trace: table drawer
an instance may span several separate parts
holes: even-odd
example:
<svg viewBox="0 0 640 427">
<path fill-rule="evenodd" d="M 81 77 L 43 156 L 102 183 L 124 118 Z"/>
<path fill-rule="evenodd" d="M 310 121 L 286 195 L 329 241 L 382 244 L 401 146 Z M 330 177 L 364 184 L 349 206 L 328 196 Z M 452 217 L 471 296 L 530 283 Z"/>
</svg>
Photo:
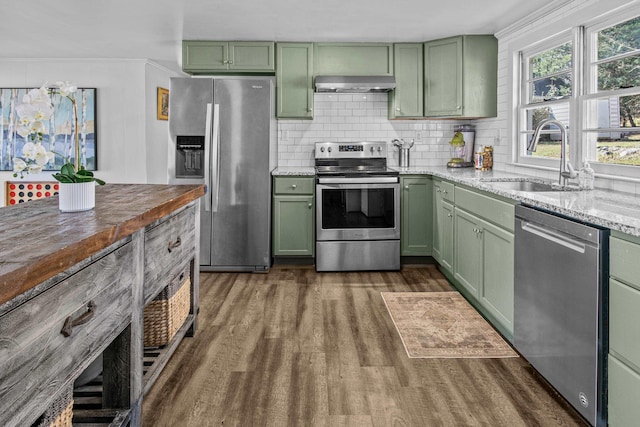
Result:
<svg viewBox="0 0 640 427">
<path fill-rule="evenodd" d="M 623 281 L 640 289 L 640 263 L 637 262 L 640 260 L 640 245 L 621 239 L 614 237 L 610 237 L 610 275 Z"/>
<path fill-rule="evenodd" d="M 62 385 L 71 381 L 81 373 L 89 364 L 131 321 L 132 289 L 135 285 L 135 263 L 133 245 L 128 243 L 9 312 L 0 318 L 0 425 L 29 425 L 35 420 L 26 418 L 39 416 L 38 409 L 46 405 Z M 76 326 L 67 331 L 68 337 L 62 334 L 63 327 L 70 320 L 76 320 L 84 315 L 87 322 Z M 92 316 L 87 316 L 88 311 L 93 312 Z"/>
<path fill-rule="evenodd" d="M 274 180 L 274 194 L 284 194 L 291 195 L 295 194 L 302 195 L 314 195 L 315 179 L 312 177 L 276 177 Z"/>
<path fill-rule="evenodd" d="M 195 232 L 195 207 L 192 205 L 145 232 L 145 263 L 144 303 L 148 303 L 152 299 L 179 274 L 183 271 L 185 267 L 195 256 L 196 237 Z"/>
<path fill-rule="evenodd" d="M 455 192 L 456 207 L 460 207 L 497 225 L 510 231 L 514 231 L 515 222 L 515 205 L 511 204 L 483 194 L 460 187 L 456 187 Z"/>
</svg>

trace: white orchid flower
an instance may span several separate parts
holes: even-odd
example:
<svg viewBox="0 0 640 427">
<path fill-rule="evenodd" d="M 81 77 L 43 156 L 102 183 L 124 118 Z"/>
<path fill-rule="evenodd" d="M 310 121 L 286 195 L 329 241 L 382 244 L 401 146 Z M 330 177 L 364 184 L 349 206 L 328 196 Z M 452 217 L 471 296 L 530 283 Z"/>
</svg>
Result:
<svg viewBox="0 0 640 427">
<path fill-rule="evenodd" d="M 58 81 L 56 84 L 58 87 L 61 95 L 67 97 L 76 92 L 77 92 L 77 86 L 73 85 L 67 81 Z"/>
<path fill-rule="evenodd" d="M 27 138 L 30 134 L 31 133 L 30 122 L 26 122 L 28 123 L 25 125 L 20 125 L 17 130 L 17 133 L 24 138 Z"/>
<path fill-rule="evenodd" d="M 18 158 L 14 158 L 13 161 L 13 172 L 15 173 L 22 172 L 27 166 L 27 164 L 22 159 Z"/>
<path fill-rule="evenodd" d="M 43 168 L 41 165 L 35 164 L 30 164 L 28 167 L 28 173 L 30 174 L 34 174 L 42 172 Z"/>
<path fill-rule="evenodd" d="M 32 160 L 35 159 L 36 153 L 36 146 L 37 145 L 32 142 L 28 142 L 24 144 L 23 149 L 23 154 L 24 158 L 28 160 Z"/>
<path fill-rule="evenodd" d="M 37 165 L 42 166 L 46 165 L 50 160 L 51 158 L 50 154 L 54 154 L 47 152 L 47 151 L 41 143 L 37 143 L 39 144 L 35 144 L 35 161 Z"/>
</svg>

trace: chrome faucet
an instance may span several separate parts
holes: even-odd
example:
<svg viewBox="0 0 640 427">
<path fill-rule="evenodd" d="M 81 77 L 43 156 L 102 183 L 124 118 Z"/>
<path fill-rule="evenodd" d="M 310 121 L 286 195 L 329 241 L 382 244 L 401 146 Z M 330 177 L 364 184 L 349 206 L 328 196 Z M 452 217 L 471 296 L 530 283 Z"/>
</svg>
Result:
<svg viewBox="0 0 640 427">
<path fill-rule="evenodd" d="M 531 154 L 536 151 L 541 131 L 543 127 L 549 124 L 554 124 L 558 126 L 560 130 L 561 139 L 560 162 L 559 184 L 563 186 L 567 184 L 567 179 L 575 179 L 578 175 L 577 173 L 571 164 L 566 158 L 566 149 L 568 137 L 566 126 L 561 122 L 555 119 L 545 119 L 539 123 L 534 132 L 532 138 L 527 147 L 527 153 Z"/>
</svg>

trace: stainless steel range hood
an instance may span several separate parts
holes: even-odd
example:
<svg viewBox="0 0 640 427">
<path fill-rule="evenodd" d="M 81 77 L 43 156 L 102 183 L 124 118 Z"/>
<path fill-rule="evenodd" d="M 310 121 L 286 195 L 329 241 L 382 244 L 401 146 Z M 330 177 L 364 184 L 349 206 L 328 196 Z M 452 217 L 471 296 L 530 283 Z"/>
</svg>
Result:
<svg viewBox="0 0 640 427">
<path fill-rule="evenodd" d="M 392 90 L 396 87 L 395 77 L 391 76 L 317 76 L 315 79 L 315 92 L 346 93 L 369 93 L 388 92 Z"/>
</svg>

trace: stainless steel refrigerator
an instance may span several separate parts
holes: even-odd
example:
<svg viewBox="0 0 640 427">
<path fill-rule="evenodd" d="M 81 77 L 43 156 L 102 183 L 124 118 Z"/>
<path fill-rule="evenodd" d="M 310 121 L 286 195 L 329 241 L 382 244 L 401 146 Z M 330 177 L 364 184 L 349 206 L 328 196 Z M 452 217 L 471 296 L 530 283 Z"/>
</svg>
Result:
<svg viewBox="0 0 640 427">
<path fill-rule="evenodd" d="M 201 211 L 200 269 L 204 271 L 268 271 L 271 259 L 270 246 L 271 184 L 270 174 L 276 163 L 276 149 L 274 105 L 274 82 L 272 77 L 225 77 L 221 78 L 172 78 L 170 90 L 169 123 L 171 142 L 169 161 L 170 182 L 176 184 L 204 183 L 207 188 Z"/>
</svg>

